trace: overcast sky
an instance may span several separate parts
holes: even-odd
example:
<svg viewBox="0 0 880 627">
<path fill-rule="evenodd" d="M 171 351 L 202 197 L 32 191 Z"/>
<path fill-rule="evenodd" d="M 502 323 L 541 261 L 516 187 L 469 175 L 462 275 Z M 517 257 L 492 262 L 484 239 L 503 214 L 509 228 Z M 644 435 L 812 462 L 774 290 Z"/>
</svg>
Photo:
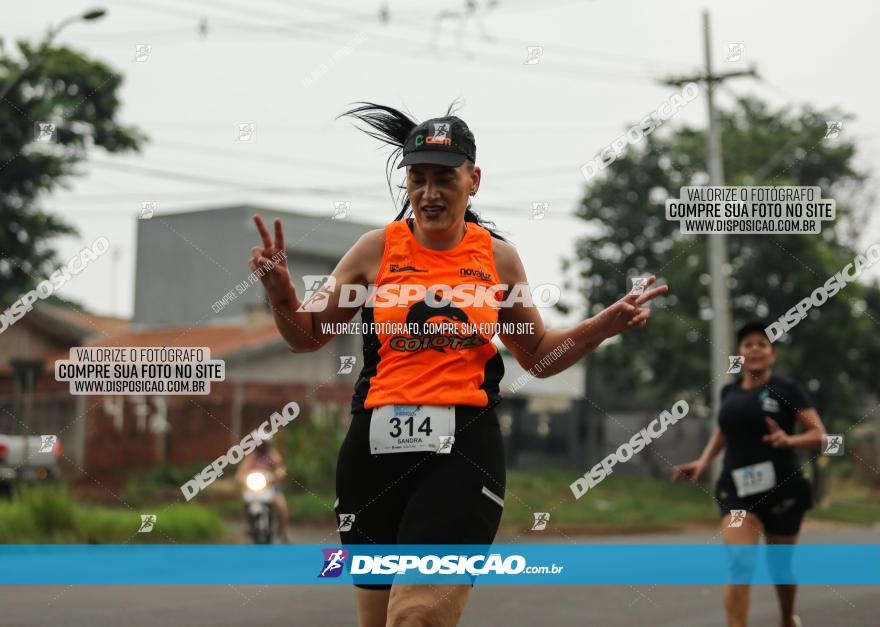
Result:
<svg viewBox="0 0 880 627">
<path fill-rule="evenodd" d="M 405 109 L 421 120 L 442 115 L 454 97 L 464 100 L 460 115 L 475 133 L 483 181 L 474 207 L 508 233 L 520 250 L 531 284 L 560 282 L 559 260 L 587 228 L 571 215 L 585 184 L 579 166 L 673 93 L 655 79 L 702 68 L 701 9 L 712 4 L 713 58 L 717 70 L 745 69 L 754 62 L 766 81 L 735 79 L 719 95 L 720 105 L 729 102 L 731 92 L 754 94 L 776 105 L 809 103 L 817 107 L 839 107 L 857 118 L 842 131 L 858 143 L 858 165 L 875 175 L 880 134 L 877 80 L 873 79 L 880 8 L 873 2 L 740 1 L 733 3 L 626 1 L 502 0 L 479 18 L 460 19 L 464 2 L 389 2 L 389 24 L 378 21 L 380 2 L 250 0 L 130 0 L 106 2 L 54 1 L 5 4 L 1 31 L 5 39 L 39 39 L 49 25 L 98 5 L 109 10 L 103 20 L 67 26 L 57 40 L 104 61 L 123 73 L 121 122 L 137 126 L 151 137 L 141 156 L 109 156 L 96 152 L 72 187 L 45 199 L 45 207 L 64 216 L 80 229 L 80 237 L 58 240 L 63 260 L 97 237 L 106 236 L 117 250 L 65 286 L 62 293 L 103 314 L 132 314 L 135 224 L 142 201 L 159 201 L 159 213 L 238 203 L 254 203 L 330 216 L 335 201 L 351 201 L 350 219 L 380 226 L 395 215 L 385 180 L 385 153 L 374 140 L 333 118 L 355 100 L 369 100 Z M 701 96 L 682 110 L 671 123 L 705 124 L 705 102 Z M 239 123 L 256 124 L 256 143 L 236 142 Z M 530 219 L 533 201 L 550 203 L 544 220 Z M 740 61 L 725 61 L 729 42 L 744 44 Z M 865 243 L 879 241 L 880 220 L 864 231 Z M 526 65 L 527 45 L 544 48 L 537 63 Z M 136 44 L 152 46 L 146 62 L 134 61 Z M 242 244 L 242 271 L 249 248 L 257 235 Z M 322 195 L 300 188 L 339 188 Z M 207 17 L 207 34 L 197 32 L 201 16 Z"/>
</svg>

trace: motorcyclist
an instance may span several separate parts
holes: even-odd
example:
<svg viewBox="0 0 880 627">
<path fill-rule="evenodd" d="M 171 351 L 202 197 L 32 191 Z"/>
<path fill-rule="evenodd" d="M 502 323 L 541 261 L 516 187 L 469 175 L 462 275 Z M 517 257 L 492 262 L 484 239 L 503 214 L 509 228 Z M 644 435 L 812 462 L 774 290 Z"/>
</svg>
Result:
<svg viewBox="0 0 880 627">
<path fill-rule="evenodd" d="M 281 490 L 281 483 L 287 473 L 281 454 L 273 447 L 270 439 L 264 439 L 252 453 L 244 458 L 235 477 L 240 484 L 245 485 L 248 474 L 252 472 L 261 470 L 270 475 L 269 483 L 274 492 L 273 502 L 278 516 L 279 541 L 288 542 L 287 522 L 289 516 L 286 501 Z"/>
</svg>

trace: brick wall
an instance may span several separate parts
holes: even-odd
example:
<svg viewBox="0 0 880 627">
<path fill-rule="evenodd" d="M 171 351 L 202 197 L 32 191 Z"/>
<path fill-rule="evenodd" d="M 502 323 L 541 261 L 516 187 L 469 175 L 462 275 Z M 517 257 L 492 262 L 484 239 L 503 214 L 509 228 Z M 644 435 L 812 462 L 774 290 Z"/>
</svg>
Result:
<svg viewBox="0 0 880 627">
<path fill-rule="evenodd" d="M 348 417 L 353 385 L 349 383 L 327 384 L 316 390 L 312 384 L 270 384 L 228 381 L 212 383 L 210 394 L 205 396 L 71 396 L 68 391 L 68 384 L 43 376 L 36 387 L 31 433 L 58 434 L 64 448 L 68 475 L 79 482 L 101 481 L 114 486 L 121 485 L 129 471 L 138 468 L 148 468 L 164 461 L 171 465 L 189 465 L 213 460 L 291 401 L 299 402 L 301 414 L 290 426 L 309 421 L 313 410 L 326 411 L 327 407 L 338 407 L 343 417 Z M 0 377 L 0 432 L 18 434 L 23 432 L 21 412 L 15 400 L 11 378 Z M 151 424 L 163 403 L 169 429 L 166 433 L 153 433 Z M 237 434 L 234 416 L 238 405 L 241 418 Z M 278 435 L 283 443 L 284 431 Z"/>
</svg>

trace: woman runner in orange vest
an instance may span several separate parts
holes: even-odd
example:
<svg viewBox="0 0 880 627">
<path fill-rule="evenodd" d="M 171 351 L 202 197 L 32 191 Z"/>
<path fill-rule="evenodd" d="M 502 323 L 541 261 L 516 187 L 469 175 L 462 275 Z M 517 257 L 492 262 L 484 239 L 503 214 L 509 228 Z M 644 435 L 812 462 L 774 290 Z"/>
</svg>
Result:
<svg viewBox="0 0 880 627">
<path fill-rule="evenodd" d="M 368 134 L 396 148 L 389 158 L 389 186 L 392 166 L 406 167 L 406 190 L 402 208 L 391 224 L 364 234 L 339 262 L 326 285 L 303 304 L 290 281 L 280 220 L 274 222 L 274 240 L 259 216 L 254 216 L 263 244 L 252 249 L 251 269 L 265 268 L 261 275 L 279 331 L 294 352 L 316 352 L 334 337 L 325 330 L 349 321 L 361 309 L 364 361 L 352 401 L 352 420 L 337 463 L 337 513 L 342 544 L 491 544 L 498 529 L 504 502 L 505 472 L 502 439 L 496 414 L 503 363 L 493 339 L 501 324 L 499 338 L 526 371 L 541 379 L 569 368 L 609 338 L 646 324 L 651 313 L 645 303 L 667 292 L 667 286 L 652 287 L 655 276 L 596 315 L 566 329 L 547 329 L 530 301 L 525 270 L 516 249 L 472 212 L 469 199 L 479 191 L 481 177 L 474 138 L 466 123 L 451 113 L 419 124 L 397 109 L 363 102 L 345 114 L 369 126 Z M 471 591 L 470 585 L 372 585 L 355 582 L 360 625 L 456 625 Z M 339 301 L 353 287 L 375 286 L 374 298 L 357 308 Z"/>
</svg>

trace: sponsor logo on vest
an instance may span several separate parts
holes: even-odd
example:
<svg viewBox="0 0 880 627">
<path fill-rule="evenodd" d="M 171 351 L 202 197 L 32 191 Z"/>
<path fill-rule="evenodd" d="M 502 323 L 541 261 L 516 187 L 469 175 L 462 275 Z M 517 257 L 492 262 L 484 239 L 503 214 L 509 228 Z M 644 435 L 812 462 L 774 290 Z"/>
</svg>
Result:
<svg viewBox="0 0 880 627">
<path fill-rule="evenodd" d="M 426 300 L 410 305 L 406 320 L 406 326 L 417 331 L 410 336 L 400 335 L 391 338 L 389 345 L 393 350 L 404 352 L 415 352 L 427 349 L 432 349 L 442 353 L 447 348 L 454 350 L 479 347 L 491 341 L 475 332 L 471 334 L 455 333 L 433 333 L 430 328 L 439 326 L 448 327 L 453 330 L 457 327 L 465 327 L 472 326 L 466 312 L 451 304 L 440 307 L 430 306 Z M 438 294 L 428 294 L 426 298 L 438 299 Z"/>
<path fill-rule="evenodd" d="M 408 272 L 429 272 L 424 269 L 418 269 L 411 265 L 405 265 L 391 264 L 390 267 L 389 272 L 393 273 Z"/>
<path fill-rule="evenodd" d="M 465 277 L 473 277 L 485 281 L 490 282 L 494 282 L 492 276 L 477 268 L 460 268 L 460 276 Z"/>
</svg>

